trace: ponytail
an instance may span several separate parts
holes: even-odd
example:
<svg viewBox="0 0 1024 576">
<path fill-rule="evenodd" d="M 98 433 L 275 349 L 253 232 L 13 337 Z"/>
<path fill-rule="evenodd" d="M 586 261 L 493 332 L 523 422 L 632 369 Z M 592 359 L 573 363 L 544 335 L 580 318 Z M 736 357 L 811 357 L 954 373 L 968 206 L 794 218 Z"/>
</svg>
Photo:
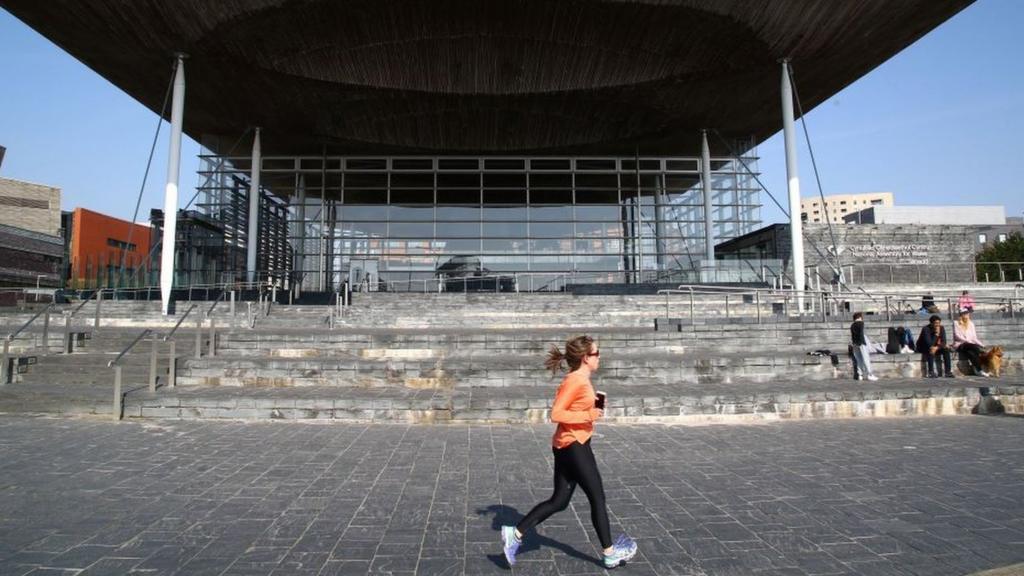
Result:
<svg viewBox="0 0 1024 576">
<path fill-rule="evenodd" d="M 552 344 L 544 363 L 546 369 L 550 370 L 552 374 L 557 373 L 561 367 L 562 363 L 565 358 L 557 346 Z"/>
<path fill-rule="evenodd" d="M 585 335 L 581 335 L 568 340 L 565 345 L 565 352 L 564 354 L 553 344 L 544 363 L 546 369 L 550 370 L 554 374 L 558 372 L 564 360 L 572 372 L 578 369 L 586 355 L 590 353 L 593 345 L 593 338 Z"/>
</svg>

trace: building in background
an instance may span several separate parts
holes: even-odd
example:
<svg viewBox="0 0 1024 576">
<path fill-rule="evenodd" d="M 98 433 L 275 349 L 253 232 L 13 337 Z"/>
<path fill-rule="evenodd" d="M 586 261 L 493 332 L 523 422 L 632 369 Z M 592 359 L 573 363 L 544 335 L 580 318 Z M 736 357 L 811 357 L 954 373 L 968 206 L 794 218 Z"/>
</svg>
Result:
<svg viewBox="0 0 1024 576">
<path fill-rule="evenodd" d="M 852 194 L 824 196 L 824 204 L 819 197 L 806 198 L 801 200 L 801 215 L 802 221 L 810 223 L 823 223 L 827 222 L 840 223 L 850 214 L 859 212 L 869 207 L 880 206 L 890 207 L 894 205 L 894 195 L 890 192 L 878 192 L 876 193 Z"/>
<path fill-rule="evenodd" d="M 60 287 L 63 256 L 63 243 L 61 237 L 49 235 L 0 223 L 0 287 L 46 288 Z M 0 298 L 2 304 L 13 304 L 15 297 L 11 292 L 11 298 Z"/>
<path fill-rule="evenodd" d="M 215 217 L 197 210 L 179 210 L 177 218 L 175 258 L 175 286 L 190 286 L 245 281 L 246 245 L 237 237 L 237 230 L 244 225 L 247 206 L 244 195 L 233 195 L 234 206 L 221 206 Z M 291 254 L 288 248 L 287 225 L 287 209 L 264 194 L 260 206 L 262 214 L 259 235 L 260 248 L 256 254 L 260 270 L 274 271 L 267 277 L 260 276 L 259 280 L 284 280 L 289 272 Z M 150 215 L 154 240 L 158 245 L 161 241 L 164 218 L 163 210 L 152 209 Z M 153 250 L 151 266 L 154 271 L 159 271 L 159 250 Z M 154 274 L 151 284 L 155 285 L 159 279 Z"/>
<path fill-rule="evenodd" d="M 877 283 L 972 282 L 976 277 L 974 258 L 978 248 L 975 241 L 979 227 L 964 225 L 909 224 L 874 224 L 830 226 L 826 223 L 807 223 L 803 229 L 803 241 L 806 258 L 803 272 L 809 288 L 832 283 L 839 278 L 840 269 L 846 282 L 859 285 Z M 781 261 L 781 268 L 766 270 L 766 282 L 781 281 L 783 285 L 793 285 L 792 251 L 788 224 L 774 224 L 716 246 L 716 254 L 725 259 L 768 261 L 774 259 Z"/>
<path fill-rule="evenodd" d="M 0 224 L 11 226 L 51 236 L 59 237 L 61 233 L 61 188 L 0 177 Z"/>
<path fill-rule="evenodd" d="M 0 287 L 51 288 L 60 287 L 63 256 L 60 210 L 61 192 L 59 188 L 0 177 Z M 13 298 L 7 298 L 3 303 L 13 303 Z"/>
<path fill-rule="evenodd" d="M 882 207 L 876 206 L 846 216 L 845 222 L 856 224 L 887 224 L 969 226 L 974 230 L 976 249 L 980 250 L 989 244 L 1004 241 L 1013 233 L 1024 234 L 1021 217 L 1006 217 L 1004 206 L 904 206 Z"/>
<path fill-rule="evenodd" d="M 68 257 L 66 287 L 74 289 L 119 286 L 147 286 L 147 256 L 151 247 L 151 230 L 148 226 L 127 221 L 82 208 L 77 208 L 72 212 L 66 214 L 65 221 L 70 225 L 66 233 Z"/>
</svg>

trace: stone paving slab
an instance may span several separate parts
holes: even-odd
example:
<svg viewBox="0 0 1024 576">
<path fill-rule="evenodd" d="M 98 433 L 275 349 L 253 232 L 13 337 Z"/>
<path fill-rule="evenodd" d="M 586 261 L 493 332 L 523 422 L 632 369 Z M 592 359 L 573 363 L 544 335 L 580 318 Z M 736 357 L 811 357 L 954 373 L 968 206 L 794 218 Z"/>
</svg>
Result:
<svg viewBox="0 0 1024 576">
<path fill-rule="evenodd" d="M 392 424 L 307 424 L 280 422 L 109 422 L 92 419 L 0 416 L 0 574 L 152 575 L 521 574 L 603 574 L 586 498 L 576 493 L 572 505 L 529 534 L 514 570 L 505 565 L 498 542 L 498 526 L 516 521 L 551 491 L 550 425 L 415 426 Z M 606 490 L 613 533 L 627 532 L 639 542 L 639 555 L 617 575 L 962 575 L 1024 562 L 1024 447 L 1020 447 L 1024 418 L 967 416 L 779 423 L 730 426 L 601 425 L 593 442 Z"/>
</svg>

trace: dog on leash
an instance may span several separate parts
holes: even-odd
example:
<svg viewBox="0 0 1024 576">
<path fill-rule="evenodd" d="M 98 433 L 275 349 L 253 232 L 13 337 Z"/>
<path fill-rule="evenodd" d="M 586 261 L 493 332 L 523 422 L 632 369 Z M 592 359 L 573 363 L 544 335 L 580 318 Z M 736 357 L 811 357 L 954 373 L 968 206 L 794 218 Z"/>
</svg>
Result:
<svg viewBox="0 0 1024 576">
<path fill-rule="evenodd" d="M 1003 354 L 1003 347 L 996 345 L 980 354 L 980 361 L 982 369 L 996 377 L 1000 377 Z"/>
</svg>

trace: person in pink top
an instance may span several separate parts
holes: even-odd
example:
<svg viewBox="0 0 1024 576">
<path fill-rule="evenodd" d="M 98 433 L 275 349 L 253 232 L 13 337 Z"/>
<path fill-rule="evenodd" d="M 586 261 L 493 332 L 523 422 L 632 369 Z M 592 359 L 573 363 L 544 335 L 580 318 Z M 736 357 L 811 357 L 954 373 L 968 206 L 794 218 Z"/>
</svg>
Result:
<svg viewBox="0 0 1024 576">
<path fill-rule="evenodd" d="M 968 359 L 974 373 L 988 378 L 990 374 L 983 370 L 980 361 L 980 355 L 984 346 L 978 337 L 975 326 L 970 317 L 970 310 L 961 309 L 958 320 L 953 323 L 953 348 Z"/>
<path fill-rule="evenodd" d="M 965 310 L 969 312 L 973 312 L 975 304 L 974 300 L 967 290 L 964 290 L 961 295 L 958 299 L 957 304 L 958 310 L 962 311 Z"/>
<path fill-rule="evenodd" d="M 582 488 L 589 501 L 592 521 L 603 549 L 603 564 L 607 569 L 615 568 L 633 558 L 637 550 L 637 543 L 623 534 L 613 543 L 611 536 L 602 480 L 591 446 L 594 422 L 602 416 L 604 406 L 596 405 L 596 395 L 590 380 L 591 374 L 598 369 L 600 362 L 600 350 L 590 336 L 579 336 L 567 341 L 564 355 L 553 345 L 544 365 L 555 374 L 565 362 L 570 370 L 559 386 L 551 411 L 551 420 L 558 424 L 552 439 L 552 450 L 554 457 L 554 491 L 549 499 L 536 505 L 516 526 L 507 525 L 500 528 L 503 550 L 509 565 L 513 565 L 525 534 L 552 515 L 567 508 L 577 485 Z"/>
</svg>

